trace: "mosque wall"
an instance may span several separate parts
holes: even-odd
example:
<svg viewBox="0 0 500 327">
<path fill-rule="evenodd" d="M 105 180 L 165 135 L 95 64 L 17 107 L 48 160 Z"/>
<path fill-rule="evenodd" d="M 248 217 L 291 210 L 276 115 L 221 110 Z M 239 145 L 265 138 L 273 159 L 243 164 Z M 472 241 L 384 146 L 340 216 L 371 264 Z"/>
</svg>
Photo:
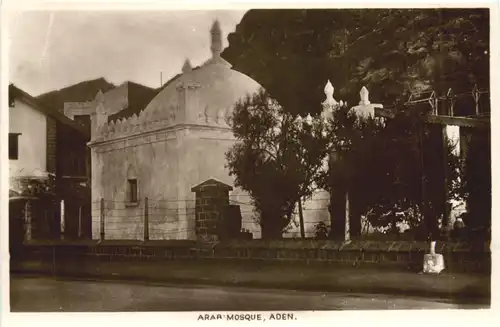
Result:
<svg viewBox="0 0 500 327">
<path fill-rule="evenodd" d="M 253 233 L 254 238 L 260 238 L 260 227 L 254 219 L 254 208 L 250 203 L 250 198 L 247 193 L 234 185 L 234 177 L 229 175 L 229 169 L 225 167 L 227 163 L 225 155 L 236 141 L 232 132 L 229 128 L 192 127 L 188 130 L 186 138 L 184 139 L 183 146 L 185 150 L 182 168 L 183 170 L 182 175 L 191 200 L 195 200 L 195 194 L 190 191 L 192 187 L 212 178 L 234 187 L 229 196 L 230 204 L 239 205 L 242 215 L 242 228 L 248 230 Z"/>
<path fill-rule="evenodd" d="M 183 203 L 185 199 L 180 197 L 184 185 L 180 167 L 183 149 L 181 145 L 184 131 L 174 128 L 120 140 L 116 140 L 95 145 L 92 157 L 92 166 L 93 238 L 97 240 L 100 236 L 100 213 L 101 199 L 104 199 L 105 225 L 105 239 L 142 239 L 144 235 L 144 220 L 145 198 L 148 198 L 149 227 L 149 239 L 188 239 L 186 223 L 188 218 Z M 137 186 L 137 201 L 132 201 L 130 197 L 130 180 L 136 180 Z"/>
<path fill-rule="evenodd" d="M 188 194 L 188 211 L 194 211 L 195 194 L 190 191 L 192 187 L 212 178 L 235 188 L 229 193 L 230 203 L 239 205 L 242 215 L 242 228 L 250 231 L 254 238 L 261 238 L 260 226 L 255 219 L 254 208 L 248 193 L 234 186 L 234 177 L 230 176 L 225 155 L 237 141 L 229 128 L 197 127 L 186 128 L 183 138 L 182 147 L 179 152 L 183 157 L 179 172 L 185 189 L 184 194 Z M 329 222 L 329 214 L 328 210 L 329 196 L 327 191 L 319 190 L 314 193 L 312 198 L 304 203 L 303 208 L 306 236 L 313 237 L 315 233 L 315 225 L 320 221 Z M 289 230 L 284 233 L 284 237 L 300 237 L 300 231 L 298 214 L 294 214 Z M 194 229 L 194 215 L 188 224 L 189 230 Z"/>
<path fill-rule="evenodd" d="M 234 178 L 230 176 L 226 164 L 225 154 L 236 141 L 227 120 L 235 103 L 245 95 L 257 91 L 260 86 L 249 77 L 234 70 L 219 56 L 222 50 L 220 26 L 215 22 L 210 32 L 212 57 L 201 66 L 192 69 L 189 63 L 184 63 L 183 74 L 169 82 L 140 113 L 109 122 L 107 117 L 127 106 L 127 89 L 120 86 L 103 94 L 99 93 L 94 101 L 96 109 L 92 111 L 92 192 L 93 209 L 92 220 L 93 238 L 98 239 L 104 226 L 105 239 L 141 239 L 145 238 L 144 219 L 146 207 L 145 198 L 148 197 L 149 239 L 195 239 L 195 195 L 190 188 L 213 178 L 234 187 L 229 195 L 231 204 L 240 205 L 243 220 L 242 228 L 252 232 L 254 238 L 260 238 L 260 228 L 255 218 L 255 213 L 248 194 L 234 186 Z M 328 212 L 324 193 L 319 192 L 313 199 L 304 204 L 304 214 L 307 236 L 313 236 L 315 222 L 323 219 L 328 220 Z M 288 238 L 297 236 L 298 224 L 287 233 Z M 132 190 L 137 188 L 137 200 L 132 201 Z M 105 203 L 101 211 L 101 201 Z"/>
<path fill-rule="evenodd" d="M 94 145 L 92 163 L 93 239 L 99 239 L 101 230 L 100 201 L 104 199 L 104 219 L 105 239 L 144 239 L 144 222 L 145 198 L 148 197 L 149 239 L 194 239 L 195 207 L 195 194 L 190 191 L 192 187 L 212 178 L 234 187 L 230 194 L 230 203 L 240 205 L 242 216 L 242 228 L 249 230 L 255 238 L 260 238 L 260 227 L 255 219 L 255 213 L 250 198 L 246 192 L 234 186 L 234 178 L 230 176 L 226 164 L 225 154 L 236 141 L 230 129 L 204 126 L 193 126 L 185 125 L 145 134 L 141 134 L 123 139 L 116 139 Z M 328 195 L 324 192 L 317 192 L 312 199 L 304 203 L 304 216 L 307 236 L 313 236 L 315 225 L 319 220 L 328 221 Z M 284 236 L 289 237 L 300 237 L 298 215 L 295 215 L 291 227 Z M 129 201 L 129 179 L 137 179 L 137 203 Z"/>
</svg>

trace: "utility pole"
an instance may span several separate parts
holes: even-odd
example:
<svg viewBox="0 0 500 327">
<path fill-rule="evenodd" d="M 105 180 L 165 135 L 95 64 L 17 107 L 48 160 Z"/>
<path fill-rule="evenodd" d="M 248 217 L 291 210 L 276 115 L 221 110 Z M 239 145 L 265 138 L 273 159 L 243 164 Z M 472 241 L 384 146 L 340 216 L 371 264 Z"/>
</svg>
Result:
<svg viewBox="0 0 500 327">
<path fill-rule="evenodd" d="M 100 205 L 100 240 L 101 242 L 105 240 L 105 214 L 104 209 L 105 211 L 105 205 L 104 198 L 101 198 Z"/>
<path fill-rule="evenodd" d="M 144 200 L 145 205 L 144 210 L 144 235 L 143 237 L 145 242 L 148 241 L 149 241 L 149 213 L 148 211 L 149 207 L 148 201 L 148 197 L 145 197 L 145 202 Z"/>
</svg>

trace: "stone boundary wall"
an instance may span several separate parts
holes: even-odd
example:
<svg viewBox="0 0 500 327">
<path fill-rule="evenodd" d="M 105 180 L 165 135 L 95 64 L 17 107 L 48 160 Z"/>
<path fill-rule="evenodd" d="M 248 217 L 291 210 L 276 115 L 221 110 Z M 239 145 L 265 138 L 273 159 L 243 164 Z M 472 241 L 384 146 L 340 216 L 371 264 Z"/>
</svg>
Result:
<svg viewBox="0 0 500 327">
<path fill-rule="evenodd" d="M 214 258 L 235 259 L 257 259 L 269 261 L 298 262 L 304 262 L 308 264 L 320 263 L 333 264 L 345 264 L 354 266 L 363 265 L 375 265 L 379 266 L 408 268 L 421 271 L 422 267 L 424 254 L 429 253 L 429 242 L 403 241 L 354 241 L 348 242 L 325 240 L 327 241 L 313 240 L 285 240 L 275 241 L 253 240 L 251 241 L 243 241 L 220 243 L 214 246 L 213 254 Z M 471 244 L 460 242 L 437 242 L 436 252 L 443 254 L 445 260 L 446 268 L 453 271 L 484 272 L 489 272 L 491 268 L 491 252 L 489 243 Z"/>
<path fill-rule="evenodd" d="M 286 263 L 311 265 L 316 264 L 361 266 L 368 265 L 379 267 L 412 269 L 417 272 L 422 270 L 423 255 L 429 251 L 428 242 L 388 241 L 358 241 L 346 242 L 306 240 L 290 240 L 270 241 L 258 240 L 217 242 L 210 244 L 179 240 L 142 242 L 138 241 L 109 241 L 101 242 L 95 241 L 65 242 L 31 242 L 26 244 L 15 254 L 11 253 L 11 265 L 23 261 L 56 261 L 62 264 L 79 264 L 79 258 L 120 261 L 151 261 L 178 260 L 235 261 L 241 260 L 281 264 Z M 491 253 L 489 243 L 473 244 L 454 242 L 437 242 L 436 252 L 444 255 L 446 269 L 455 272 L 491 272 Z"/>
</svg>

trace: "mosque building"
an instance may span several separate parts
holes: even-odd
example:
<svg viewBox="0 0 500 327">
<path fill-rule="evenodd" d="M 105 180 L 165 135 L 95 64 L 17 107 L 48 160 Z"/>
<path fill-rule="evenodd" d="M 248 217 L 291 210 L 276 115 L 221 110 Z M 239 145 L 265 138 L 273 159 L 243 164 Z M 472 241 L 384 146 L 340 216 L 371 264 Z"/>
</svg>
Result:
<svg viewBox="0 0 500 327">
<path fill-rule="evenodd" d="M 93 239 L 98 238 L 104 229 L 106 239 L 143 239 L 145 226 L 148 226 L 148 238 L 153 239 L 195 239 L 195 195 L 192 188 L 207 181 L 216 181 L 228 187 L 231 203 L 239 205 L 242 217 L 242 228 L 249 230 L 256 238 L 260 237 L 260 227 L 255 221 L 249 195 L 234 186 L 234 178 L 230 176 L 226 164 L 225 154 L 236 141 L 228 122 L 234 105 L 241 99 L 258 91 L 261 86 L 248 76 L 232 69 L 230 64 L 222 58 L 222 34 L 219 23 L 215 21 L 210 31 L 212 56 L 199 67 L 193 67 L 187 59 L 182 68 L 182 73 L 167 82 L 151 100 L 142 108 L 131 111 L 126 101 L 114 95 L 111 102 L 108 95 L 112 90 L 105 93 L 99 92 L 92 102 L 91 119 L 91 137 L 92 189 L 93 215 L 92 219 Z M 144 224 L 145 205 L 148 212 L 148 224 Z"/>
</svg>

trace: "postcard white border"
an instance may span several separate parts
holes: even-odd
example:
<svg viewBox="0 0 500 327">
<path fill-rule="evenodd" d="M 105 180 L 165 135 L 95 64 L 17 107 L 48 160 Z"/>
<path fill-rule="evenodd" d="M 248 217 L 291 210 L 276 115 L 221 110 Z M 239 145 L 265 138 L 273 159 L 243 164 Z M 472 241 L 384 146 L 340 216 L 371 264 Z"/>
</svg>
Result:
<svg viewBox="0 0 500 327">
<path fill-rule="evenodd" d="M 8 128 L 8 27 L 4 23 L 9 14 L 18 10 L 53 10 L 57 9 L 74 10 L 187 10 L 230 9 L 281 8 L 377 8 L 392 7 L 396 8 L 471 7 L 490 7 L 491 82 L 492 120 L 492 162 L 498 162 L 498 144 L 495 126 L 500 114 L 496 107 L 500 104 L 498 92 L 499 80 L 499 51 L 498 42 L 500 38 L 499 1 L 402 1 L 396 2 L 365 0 L 308 2 L 298 1 L 152 1 L 124 0 L 110 1 L 88 0 L 84 1 L 4 0 L 1 5 L 1 53 L 0 134 L 0 158 L 1 204 L 0 208 L 1 290 L 2 295 L 0 299 L 2 319 L 1 325 L 12 327 L 22 326 L 53 327 L 70 325 L 74 327 L 103 326 L 139 326 L 152 323 L 159 326 L 178 324 L 189 326 L 219 326 L 230 322 L 217 321 L 197 322 L 197 312 L 177 313 L 70 313 L 39 313 L 25 314 L 8 312 L 9 287 L 7 224 L 8 190 L 7 132 Z M 500 284 L 494 276 L 499 276 L 497 256 L 500 248 L 498 241 L 498 231 L 500 224 L 496 222 L 496 217 L 500 216 L 498 201 L 494 201 L 499 194 L 498 168 L 492 163 L 492 190 L 493 195 L 492 228 L 493 232 L 492 255 L 492 304 L 490 310 L 424 310 L 378 311 L 340 311 L 294 312 L 298 320 L 273 323 L 277 325 L 298 326 L 305 324 L 324 324 L 328 326 L 371 326 L 375 327 L 398 326 L 454 326 L 499 325 L 499 294 Z M 234 322 L 239 325 L 262 324 L 259 322 Z M 266 325 L 272 324 L 267 320 Z"/>
</svg>

